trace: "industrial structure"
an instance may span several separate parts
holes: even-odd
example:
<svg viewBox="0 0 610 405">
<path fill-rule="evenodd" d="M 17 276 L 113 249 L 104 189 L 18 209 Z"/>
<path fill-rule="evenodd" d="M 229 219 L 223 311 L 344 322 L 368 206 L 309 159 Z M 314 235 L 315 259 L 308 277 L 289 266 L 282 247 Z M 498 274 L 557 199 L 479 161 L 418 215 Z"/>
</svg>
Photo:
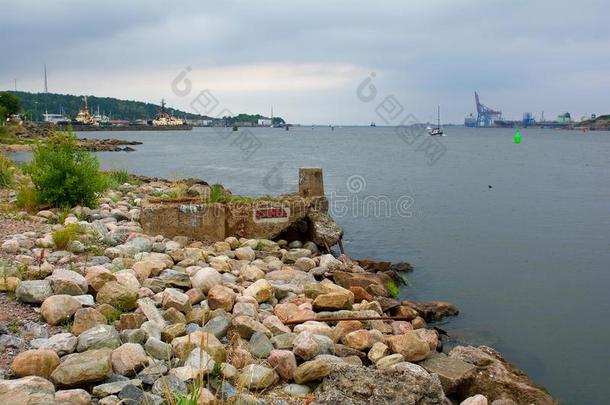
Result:
<svg viewBox="0 0 610 405">
<path fill-rule="evenodd" d="M 502 120 L 502 112 L 500 111 L 494 110 L 486 106 L 480 102 L 478 93 L 475 90 L 475 99 L 477 111 L 476 127 L 487 127 L 491 126 L 496 121 Z"/>
<path fill-rule="evenodd" d="M 524 112 L 523 115 L 522 125 L 525 127 L 532 126 L 536 124 L 536 121 L 532 113 L 530 112 Z"/>
</svg>

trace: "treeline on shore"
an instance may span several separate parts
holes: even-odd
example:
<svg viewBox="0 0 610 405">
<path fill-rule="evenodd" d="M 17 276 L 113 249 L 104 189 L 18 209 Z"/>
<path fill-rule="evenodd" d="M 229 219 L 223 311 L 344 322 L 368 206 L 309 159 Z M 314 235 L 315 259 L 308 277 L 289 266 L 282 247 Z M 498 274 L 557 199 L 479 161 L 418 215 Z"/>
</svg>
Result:
<svg viewBox="0 0 610 405">
<path fill-rule="evenodd" d="M 62 112 L 71 117 L 75 116 L 83 105 L 82 95 L 44 93 L 34 93 L 19 91 L 7 91 L 0 94 L 10 94 L 18 97 L 20 105 L 20 111 L 26 118 L 36 121 L 42 121 L 44 112 L 57 113 Z M 99 111 L 114 120 L 123 120 L 134 121 L 140 119 L 151 120 L 159 113 L 160 105 L 141 101 L 123 100 L 110 97 L 99 97 L 91 95 L 87 97 L 90 111 L 95 112 Z M 259 118 L 266 118 L 259 114 L 248 114 L 242 113 L 232 117 L 221 117 L 229 126 L 239 122 L 248 122 L 257 123 Z M 167 110 L 175 116 L 192 120 L 217 120 L 218 118 L 195 114 L 176 109 L 168 108 Z M 281 117 L 274 117 L 274 124 L 285 122 Z"/>
</svg>

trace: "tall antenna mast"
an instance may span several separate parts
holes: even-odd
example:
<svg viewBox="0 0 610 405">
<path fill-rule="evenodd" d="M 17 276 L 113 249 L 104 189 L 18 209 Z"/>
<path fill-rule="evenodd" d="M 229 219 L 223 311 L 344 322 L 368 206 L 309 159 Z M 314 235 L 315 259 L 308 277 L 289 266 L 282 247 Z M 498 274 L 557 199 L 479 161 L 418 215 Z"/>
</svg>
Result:
<svg viewBox="0 0 610 405">
<path fill-rule="evenodd" d="M 16 92 L 17 90 L 17 80 L 15 77 L 14 82 L 14 86 Z"/>
<path fill-rule="evenodd" d="M 47 73 L 46 65 L 45 63 L 44 66 L 44 92 L 47 93 L 48 93 Z"/>
</svg>

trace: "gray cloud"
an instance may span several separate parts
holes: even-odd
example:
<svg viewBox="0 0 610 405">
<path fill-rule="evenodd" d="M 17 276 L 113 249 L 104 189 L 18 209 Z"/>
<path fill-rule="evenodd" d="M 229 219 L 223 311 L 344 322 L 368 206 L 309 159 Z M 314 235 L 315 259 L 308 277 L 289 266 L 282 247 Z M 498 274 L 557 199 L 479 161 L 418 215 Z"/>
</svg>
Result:
<svg viewBox="0 0 610 405">
<path fill-rule="evenodd" d="M 375 117 L 370 105 L 363 105 L 355 96 L 356 84 L 372 70 L 378 73 L 375 84 L 383 94 L 393 94 L 422 120 L 433 117 L 436 104 L 441 104 L 446 121 L 461 122 L 465 114 L 474 110 L 473 91 L 478 90 L 486 103 L 503 110 L 508 117 L 517 118 L 524 111 L 555 113 L 566 110 L 578 114 L 604 111 L 610 83 L 608 79 L 610 34 L 605 17 L 606 4 L 603 0 L 561 1 L 387 1 L 367 2 L 345 1 L 235 1 L 215 2 L 185 1 L 172 3 L 159 1 L 12 1 L 0 1 L 0 37 L 4 39 L 0 69 L 0 88 L 10 88 L 15 77 L 21 90 L 41 90 L 42 64 L 48 63 L 51 91 L 95 94 L 153 101 L 169 96 L 170 81 L 184 66 L 192 66 L 197 85 L 212 89 L 232 111 L 266 112 L 271 104 L 291 121 L 299 122 L 367 123 Z M 229 89 L 226 83 L 251 78 L 259 84 L 255 89 Z M 272 81 L 274 68 L 280 76 L 294 74 L 294 81 L 304 85 L 290 87 L 290 77 Z M 317 66 L 323 66 L 320 81 L 311 80 Z M 188 107 L 188 100 L 172 99 L 175 106 Z M 335 81 L 335 87 L 319 86 L 320 82 Z"/>
</svg>

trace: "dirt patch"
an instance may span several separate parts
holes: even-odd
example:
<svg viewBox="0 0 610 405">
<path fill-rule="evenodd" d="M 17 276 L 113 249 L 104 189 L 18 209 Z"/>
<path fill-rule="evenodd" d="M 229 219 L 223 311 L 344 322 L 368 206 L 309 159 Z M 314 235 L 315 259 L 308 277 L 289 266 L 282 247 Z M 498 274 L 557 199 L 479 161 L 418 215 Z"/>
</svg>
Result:
<svg viewBox="0 0 610 405">
<path fill-rule="evenodd" d="M 21 327 L 28 322 L 34 322 L 45 327 L 48 331 L 49 337 L 56 334 L 66 332 L 65 328 L 61 326 L 51 326 L 40 321 L 40 315 L 33 306 L 26 304 L 18 303 L 12 294 L 0 293 L 0 332 L 3 334 L 8 334 L 23 340 L 24 345 L 23 349 L 7 348 L 0 353 L 0 370 L 9 370 L 13 360 L 19 353 L 30 348 L 30 341 L 34 338 L 21 335 Z"/>
</svg>

